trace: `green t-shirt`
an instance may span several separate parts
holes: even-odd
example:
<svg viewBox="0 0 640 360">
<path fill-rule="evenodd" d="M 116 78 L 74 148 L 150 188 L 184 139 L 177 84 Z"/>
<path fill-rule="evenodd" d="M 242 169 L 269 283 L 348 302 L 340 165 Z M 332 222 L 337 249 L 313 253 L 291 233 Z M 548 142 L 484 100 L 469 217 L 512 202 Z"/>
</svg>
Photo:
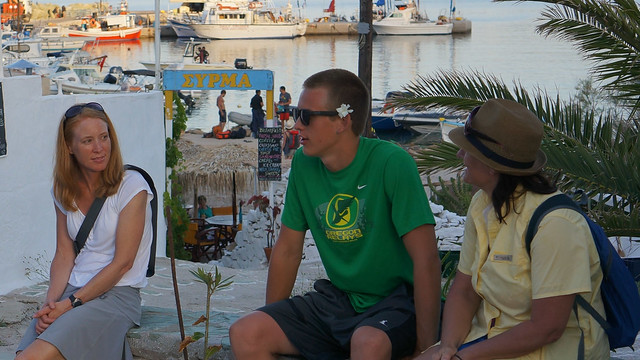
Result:
<svg viewBox="0 0 640 360">
<path fill-rule="evenodd" d="M 282 220 L 283 224 L 292 229 L 299 231 L 311 230 L 328 277 L 334 285 L 347 293 L 355 310 L 361 312 L 380 301 L 402 283 L 413 283 L 413 263 L 400 237 L 421 225 L 435 223 L 415 162 L 405 150 L 389 142 L 361 137 L 357 154 L 350 165 L 336 173 L 328 171 L 319 158 L 306 156 L 301 148 L 297 151 L 292 163 Z"/>
</svg>

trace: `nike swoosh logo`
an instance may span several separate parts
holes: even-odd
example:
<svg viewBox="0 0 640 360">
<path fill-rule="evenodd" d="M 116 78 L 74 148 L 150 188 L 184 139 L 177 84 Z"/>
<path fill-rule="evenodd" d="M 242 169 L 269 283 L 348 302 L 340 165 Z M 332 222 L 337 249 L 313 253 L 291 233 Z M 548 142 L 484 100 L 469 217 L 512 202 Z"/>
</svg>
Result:
<svg viewBox="0 0 640 360">
<path fill-rule="evenodd" d="M 368 185 L 364 184 L 366 185 L 358 185 L 357 188 L 359 190 L 364 188 Z"/>
</svg>

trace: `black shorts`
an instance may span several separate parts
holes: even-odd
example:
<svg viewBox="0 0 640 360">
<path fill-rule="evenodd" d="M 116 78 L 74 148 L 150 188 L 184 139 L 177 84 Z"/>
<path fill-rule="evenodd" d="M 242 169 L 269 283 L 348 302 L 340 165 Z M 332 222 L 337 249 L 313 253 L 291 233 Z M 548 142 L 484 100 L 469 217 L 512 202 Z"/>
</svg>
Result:
<svg viewBox="0 0 640 360">
<path fill-rule="evenodd" d="M 315 291 L 271 304 L 258 309 L 274 318 L 290 341 L 306 359 L 348 359 L 350 355 L 350 341 L 355 330 L 362 326 L 370 326 L 381 330 L 386 333 L 392 343 L 392 359 L 397 359 L 412 354 L 415 349 L 416 339 L 416 320 L 412 286 L 407 284 L 400 285 L 388 296 L 361 314 L 354 310 L 346 293 L 333 286 L 329 280 L 322 279 L 315 282 L 314 287 Z"/>
</svg>

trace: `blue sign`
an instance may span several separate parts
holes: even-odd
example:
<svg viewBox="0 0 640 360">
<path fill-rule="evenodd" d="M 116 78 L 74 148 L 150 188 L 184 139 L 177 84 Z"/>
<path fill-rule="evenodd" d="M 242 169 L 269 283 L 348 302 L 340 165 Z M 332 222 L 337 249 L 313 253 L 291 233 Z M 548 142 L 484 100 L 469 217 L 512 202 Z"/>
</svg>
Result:
<svg viewBox="0 0 640 360">
<path fill-rule="evenodd" d="M 163 80 L 164 90 L 265 90 L 272 90 L 274 85 L 273 72 L 269 70 L 165 70 L 163 72 Z"/>
</svg>

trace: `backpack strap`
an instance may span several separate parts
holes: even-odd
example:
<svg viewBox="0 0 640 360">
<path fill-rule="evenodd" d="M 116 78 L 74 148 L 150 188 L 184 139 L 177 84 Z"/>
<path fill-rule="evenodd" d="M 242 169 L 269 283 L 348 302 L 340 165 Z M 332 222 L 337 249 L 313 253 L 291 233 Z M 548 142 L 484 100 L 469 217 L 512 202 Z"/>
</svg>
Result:
<svg viewBox="0 0 640 360">
<path fill-rule="evenodd" d="M 125 170 L 133 170 L 139 172 L 143 177 L 146 181 L 150 187 L 153 194 L 153 199 L 151 200 L 152 218 L 152 226 L 153 232 L 152 243 L 150 249 L 150 254 L 146 277 L 152 277 L 155 273 L 155 258 L 157 239 L 157 228 L 158 198 L 157 191 L 154 184 L 153 180 L 149 174 L 143 169 L 134 165 L 126 164 L 124 167 Z"/>
<path fill-rule="evenodd" d="M 568 208 L 576 211 L 582 214 L 580 207 L 572 200 L 564 194 L 558 194 L 549 198 L 542 203 L 538 207 L 534 212 L 529 222 L 526 233 L 525 240 L 525 244 L 527 252 L 530 257 L 530 251 L 531 243 L 538 229 L 540 223 L 545 215 L 552 211 L 563 208 Z"/>
<path fill-rule="evenodd" d="M 95 222 L 106 199 L 107 198 L 101 197 L 96 197 L 92 203 L 84 220 L 79 229 L 74 242 L 73 243 L 74 251 L 77 256 L 81 250 L 84 246 L 87 238 Z"/>
<path fill-rule="evenodd" d="M 550 212 L 563 208 L 567 208 L 576 211 L 586 218 L 586 216 L 580 207 L 572 200 L 564 194 L 558 194 L 549 198 L 542 203 L 538 207 L 534 212 L 530 220 L 526 231 L 525 240 L 525 244 L 527 252 L 531 258 L 530 248 L 532 241 L 537 231 L 542 218 Z M 574 301 L 573 310 L 579 325 L 579 321 L 577 307 L 578 304 L 597 321 L 603 329 L 607 330 L 611 327 L 607 322 L 581 295 L 577 294 Z M 579 326 L 581 332 L 578 351 L 578 360 L 584 360 L 584 333 L 581 327 Z"/>
</svg>

